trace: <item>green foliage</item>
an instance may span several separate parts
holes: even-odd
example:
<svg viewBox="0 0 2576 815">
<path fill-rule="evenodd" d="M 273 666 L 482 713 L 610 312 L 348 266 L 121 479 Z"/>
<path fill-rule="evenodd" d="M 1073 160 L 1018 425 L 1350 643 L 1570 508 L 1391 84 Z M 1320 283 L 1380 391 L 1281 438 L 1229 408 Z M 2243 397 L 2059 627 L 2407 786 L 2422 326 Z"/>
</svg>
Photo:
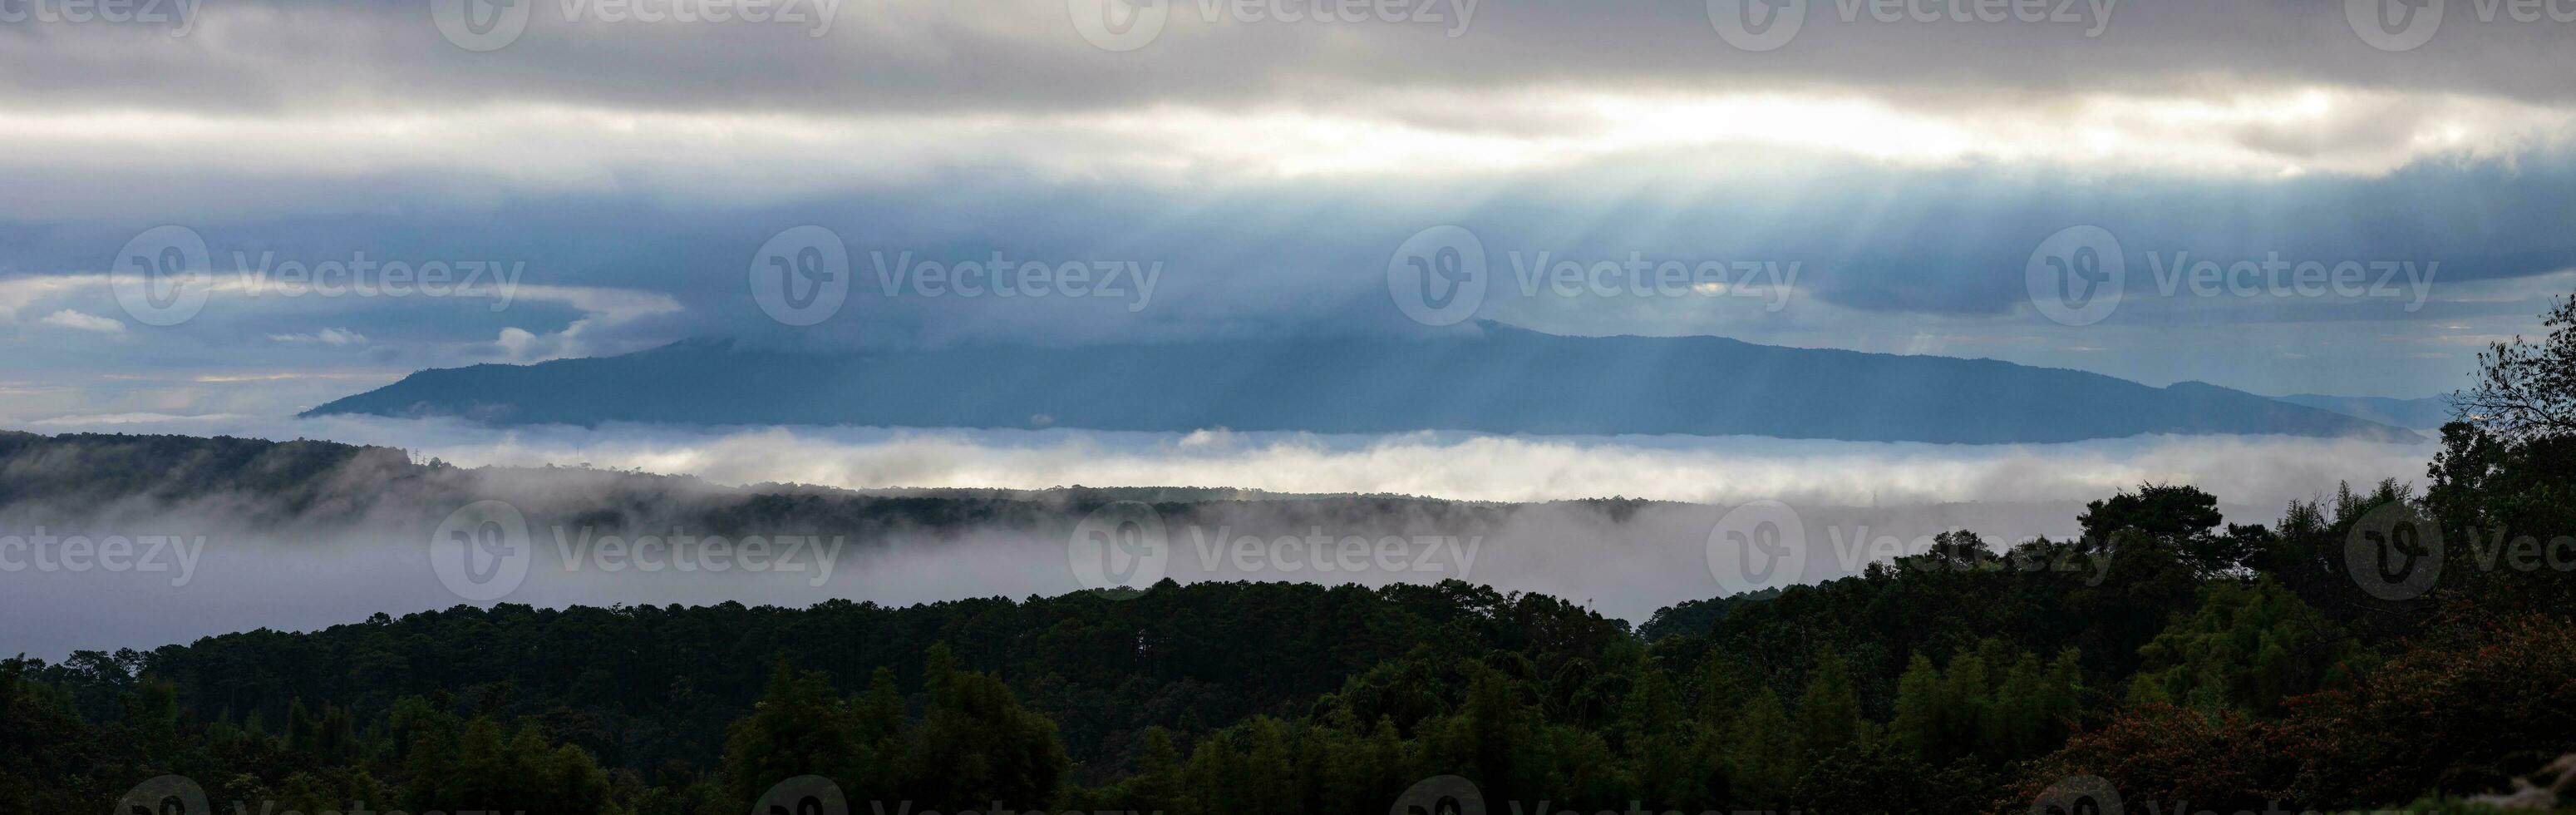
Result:
<svg viewBox="0 0 2576 815">
<path fill-rule="evenodd" d="M 2179 619 L 2140 650 L 2146 664 L 2130 685 L 2131 704 L 2159 703 L 2180 705 L 2212 713 L 2227 709 L 2266 715 L 2279 713 L 2286 698 L 2349 683 L 2356 672 L 2370 667 L 2359 645 L 2323 615 L 2268 578 L 2250 583 L 2218 582 L 2202 587 L 2200 607 L 2189 617 Z"/>
</svg>

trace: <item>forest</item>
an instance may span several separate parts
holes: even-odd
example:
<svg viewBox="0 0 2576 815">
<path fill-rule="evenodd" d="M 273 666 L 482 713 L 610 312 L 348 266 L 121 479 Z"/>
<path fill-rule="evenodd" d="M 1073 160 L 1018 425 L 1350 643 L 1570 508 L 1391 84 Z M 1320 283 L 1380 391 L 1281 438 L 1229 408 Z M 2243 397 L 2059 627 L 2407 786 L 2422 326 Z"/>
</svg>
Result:
<svg viewBox="0 0 2576 815">
<path fill-rule="evenodd" d="M 2494 345 L 2420 481 L 2341 486 L 2270 519 L 2222 518 L 2216 497 L 2187 484 L 2143 484 L 2091 503 L 2071 539 L 1992 542 L 1964 529 L 1855 577 L 1672 606 L 1637 627 L 1561 599 L 1452 581 L 1376 588 L 1288 583 L 1162 583 L 1145 590 L 891 606 L 837 600 L 809 607 L 458 607 L 296 633 L 245 631 L 147 651 L 81 652 L 57 664 L 20 657 L 0 664 L 0 813 L 405 812 L 633 813 L 1014 812 L 1254 813 L 2167 812 L 2555 809 L 2576 742 L 2576 300 L 2548 315 L 2549 338 Z M 2020 567 L 2072 557 L 2106 561 L 2102 575 Z"/>
</svg>

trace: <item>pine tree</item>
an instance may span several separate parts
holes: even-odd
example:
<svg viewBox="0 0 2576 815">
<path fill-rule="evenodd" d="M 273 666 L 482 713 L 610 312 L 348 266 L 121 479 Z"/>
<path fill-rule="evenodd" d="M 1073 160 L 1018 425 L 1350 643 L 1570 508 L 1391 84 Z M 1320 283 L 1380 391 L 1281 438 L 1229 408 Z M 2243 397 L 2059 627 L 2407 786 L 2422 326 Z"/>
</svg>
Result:
<svg viewBox="0 0 2576 815">
<path fill-rule="evenodd" d="M 1897 745 L 1904 753 L 1918 760 L 1933 764 L 1953 746 L 1944 741 L 1946 707 L 1943 692 L 1941 675 L 1926 655 L 1918 653 L 1910 658 L 1906 669 L 1899 678 L 1891 734 Z"/>
</svg>

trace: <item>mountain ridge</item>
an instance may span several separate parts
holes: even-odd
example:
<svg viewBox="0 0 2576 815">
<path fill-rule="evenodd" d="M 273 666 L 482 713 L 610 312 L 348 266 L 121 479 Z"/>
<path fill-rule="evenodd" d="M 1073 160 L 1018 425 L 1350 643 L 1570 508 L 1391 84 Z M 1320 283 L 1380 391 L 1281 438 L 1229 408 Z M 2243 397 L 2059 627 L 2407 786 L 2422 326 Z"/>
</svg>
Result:
<svg viewBox="0 0 2576 815">
<path fill-rule="evenodd" d="M 631 422 L 715 425 L 785 424 L 1000 428 L 1069 427 L 1099 430 L 1181 432 L 1210 428 L 1331 433 L 1438 431 L 1549 435 L 1675 434 L 1951 443 L 2044 443 L 2150 434 L 2261 434 L 2416 439 L 2407 429 L 2195 381 L 2158 388 L 2097 373 L 1992 360 L 1760 345 L 1726 337 L 1564 337 L 1485 322 L 1473 333 L 1417 338 L 1323 338 L 1074 347 L 998 346 L 836 353 L 750 349 L 723 339 L 695 339 L 619 356 L 419 371 L 390 385 L 318 406 L 304 415 L 457 416 L 496 425 Z"/>
</svg>

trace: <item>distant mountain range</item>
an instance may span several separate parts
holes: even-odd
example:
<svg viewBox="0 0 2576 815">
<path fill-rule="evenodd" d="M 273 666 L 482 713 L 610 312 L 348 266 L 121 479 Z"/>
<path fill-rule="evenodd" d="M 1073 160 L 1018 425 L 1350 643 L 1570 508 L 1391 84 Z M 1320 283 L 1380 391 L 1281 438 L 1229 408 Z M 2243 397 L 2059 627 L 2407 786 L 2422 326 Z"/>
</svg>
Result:
<svg viewBox="0 0 2576 815">
<path fill-rule="evenodd" d="M 2399 427 L 2423 429 L 2437 429 L 2451 419 L 2451 405 L 2446 397 L 2406 399 L 2377 397 L 2354 397 L 2311 394 L 2293 394 L 2276 398 L 2281 401 L 2328 410 Z"/>
<path fill-rule="evenodd" d="M 386 387 L 322 405 L 306 415 L 459 416 L 494 424 L 639 422 L 738 425 L 795 424 L 993 428 L 1057 427 L 1174 432 L 1208 429 L 1358 433 L 1451 430 L 1503 434 L 1682 434 L 1958 443 L 2044 443 L 2150 434 L 2267 434 L 2415 439 L 2415 433 L 2386 423 L 2198 382 L 2158 388 L 2104 375 L 1997 361 L 1766 346 L 1718 337 L 1564 337 L 1486 323 L 1475 333 L 1418 338 L 1339 338 L 1072 347 L 998 346 L 830 354 L 752 349 L 721 340 L 688 341 L 622 356 L 420 371 Z"/>
</svg>

